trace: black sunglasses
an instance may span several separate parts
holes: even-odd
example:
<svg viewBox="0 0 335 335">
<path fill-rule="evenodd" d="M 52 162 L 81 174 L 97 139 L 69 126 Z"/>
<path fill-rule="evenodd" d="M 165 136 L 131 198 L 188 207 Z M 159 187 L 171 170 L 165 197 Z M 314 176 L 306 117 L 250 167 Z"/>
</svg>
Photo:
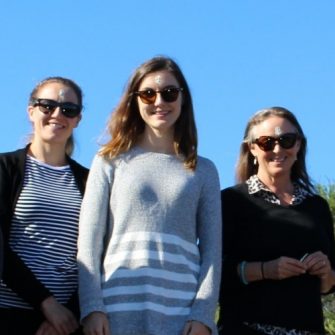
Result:
<svg viewBox="0 0 335 335">
<path fill-rule="evenodd" d="M 32 106 L 34 107 L 38 106 L 40 111 L 45 114 L 49 114 L 53 113 L 56 109 L 58 107 L 60 107 L 61 113 L 66 117 L 70 118 L 74 118 L 78 116 L 81 112 L 82 108 L 80 105 L 70 102 L 59 102 L 54 100 L 48 99 L 32 99 Z"/>
<path fill-rule="evenodd" d="M 135 95 L 140 97 L 141 101 L 146 104 L 152 104 L 156 101 L 157 93 L 160 93 L 164 101 L 169 103 L 171 102 L 175 102 L 178 98 L 179 92 L 183 91 L 183 88 L 171 87 L 167 88 L 162 89 L 164 90 L 159 90 L 155 91 L 154 89 L 148 88 L 144 90 L 140 91 L 134 92 Z"/>
<path fill-rule="evenodd" d="M 273 150 L 277 142 L 282 148 L 287 149 L 291 149 L 296 143 L 299 137 L 298 134 L 294 133 L 287 133 L 278 137 L 266 136 L 261 136 L 252 142 L 257 144 L 261 150 L 265 151 L 269 151 Z"/>
</svg>

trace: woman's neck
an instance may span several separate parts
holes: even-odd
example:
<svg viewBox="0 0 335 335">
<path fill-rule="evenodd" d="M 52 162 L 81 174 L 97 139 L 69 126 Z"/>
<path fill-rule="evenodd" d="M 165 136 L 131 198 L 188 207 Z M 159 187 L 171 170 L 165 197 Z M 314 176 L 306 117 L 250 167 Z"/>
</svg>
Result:
<svg viewBox="0 0 335 335">
<path fill-rule="evenodd" d="M 37 143 L 37 141 L 33 141 L 29 147 L 28 152 L 31 156 L 42 162 L 43 162 L 52 166 L 63 166 L 68 164 L 67 162 L 65 150 L 64 146 L 56 145 L 52 145 L 52 146 L 48 144 Z"/>
<path fill-rule="evenodd" d="M 291 180 L 290 176 L 282 175 L 284 176 L 277 176 L 275 177 L 258 173 L 257 175 L 263 184 L 279 198 L 281 203 L 285 205 L 286 205 L 290 204 L 293 196 L 294 190 L 294 186 L 292 181 Z"/>
<path fill-rule="evenodd" d="M 138 143 L 139 146 L 144 149 L 148 151 L 150 151 L 168 154 L 173 154 L 175 153 L 174 146 L 173 134 L 169 133 L 155 133 L 152 131 L 145 131 L 143 135 L 139 138 Z"/>
</svg>

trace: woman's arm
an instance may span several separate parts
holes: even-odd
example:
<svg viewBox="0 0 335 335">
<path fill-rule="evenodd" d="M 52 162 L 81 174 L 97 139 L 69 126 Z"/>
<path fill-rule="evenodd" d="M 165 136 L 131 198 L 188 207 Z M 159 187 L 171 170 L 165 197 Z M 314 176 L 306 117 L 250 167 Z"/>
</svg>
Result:
<svg viewBox="0 0 335 335">
<path fill-rule="evenodd" d="M 21 259 L 16 253 L 12 251 L 7 241 L 5 241 L 4 246 L 4 263 L 3 280 L 8 287 L 17 294 L 23 299 L 36 309 L 40 309 L 42 302 L 51 295 L 50 291 L 39 281 L 31 271 L 24 263 Z"/>
<path fill-rule="evenodd" d="M 80 215 L 78 249 L 79 291 L 79 297 L 81 312 L 81 318 L 84 318 L 91 313 L 96 311 L 105 312 L 101 287 L 102 279 L 102 258 L 105 251 L 105 246 L 104 241 L 109 219 L 109 206 L 111 187 L 113 180 L 113 170 L 112 165 L 100 156 L 96 156 L 93 162 L 88 178 Z"/>
<path fill-rule="evenodd" d="M 198 207 L 197 226 L 199 241 L 199 245 L 201 264 L 199 276 L 199 286 L 189 317 L 189 321 L 195 320 L 211 329 L 215 328 L 214 317 L 217 306 L 221 272 L 221 249 L 222 245 L 221 236 L 222 225 L 221 216 L 220 191 L 218 174 L 214 165 L 211 162 L 203 173 L 206 177 L 202 190 Z"/>
<path fill-rule="evenodd" d="M 323 251 L 317 251 L 309 255 L 304 262 L 307 268 L 308 273 L 319 277 L 321 281 L 321 285 L 320 287 L 321 293 L 330 293 L 334 291 L 335 285 L 335 252 L 334 229 L 333 217 L 329 205 L 326 200 L 318 196 L 316 196 L 314 201 L 319 200 L 317 210 L 317 226 L 327 235 L 322 239 L 324 244 Z"/>
<path fill-rule="evenodd" d="M 292 277 L 301 275 L 306 273 L 306 266 L 299 260 L 292 258 L 283 256 L 273 260 L 265 262 L 260 261 L 258 262 L 242 262 L 238 264 L 236 270 L 240 279 L 242 283 L 247 284 L 251 282 L 271 279 L 272 280 L 280 280 Z"/>
<path fill-rule="evenodd" d="M 9 244 L 9 239 L 11 228 L 12 215 L 16 204 L 16 200 L 20 193 L 23 182 L 25 151 L 21 150 L 13 153 L 0 155 L 0 221 L 3 237 L 3 273 L 2 278 L 5 284 L 33 307 L 39 310 L 42 301 L 51 295 L 50 291 L 37 279 L 33 273 L 25 264 L 22 260 L 11 248 Z"/>
</svg>

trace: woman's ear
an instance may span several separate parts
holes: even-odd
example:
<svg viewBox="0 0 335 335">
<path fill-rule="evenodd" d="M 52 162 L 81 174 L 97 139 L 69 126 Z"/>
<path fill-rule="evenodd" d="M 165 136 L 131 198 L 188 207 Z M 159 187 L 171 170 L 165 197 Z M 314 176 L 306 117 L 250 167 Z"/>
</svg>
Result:
<svg viewBox="0 0 335 335">
<path fill-rule="evenodd" d="M 257 155 L 257 152 L 255 146 L 255 144 L 254 143 L 250 143 L 249 145 L 248 143 L 249 150 L 254 157 L 258 156 Z"/>
<path fill-rule="evenodd" d="M 27 107 L 27 111 L 28 115 L 30 121 L 32 122 L 34 121 L 33 118 L 34 107 L 30 105 Z"/>
</svg>

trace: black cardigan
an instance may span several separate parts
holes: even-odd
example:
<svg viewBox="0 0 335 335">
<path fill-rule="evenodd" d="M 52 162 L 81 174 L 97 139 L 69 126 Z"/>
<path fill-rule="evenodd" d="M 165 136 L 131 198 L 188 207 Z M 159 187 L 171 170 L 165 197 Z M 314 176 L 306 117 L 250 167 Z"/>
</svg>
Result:
<svg viewBox="0 0 335 335">
<path fill-rule="evenodd" d="M 41 302 L 51 294 L 47 288 L 41 283 L 37 279 L 16 253 L 12 251 L 8 243 L 10 234 L 11 224 L 12 218 L 17 201 L 22 189 L 24 178 L 24 174 L 26 157 L 29 146 L 25 148 L 12 152 L 0 154 L 0 222 L 3 235 L 4 244 L 3 263 L 3 280 L 9 288 L 10 288 L 22 298 L 36 309 L 40 309 Z M 72 159 L 68 157 L 68 162 L 73 173 L 79 190 L 83 196 L 88 173 L 88 169 L 82 166 Z"/>
<path fill-rule="evenodd" d="M 252 282 L 247 285 L 242 284 L 237 274 L 237 264 L 243 261 L 267 261 L 275 259 L 281 256 L 293 257 L 299 259 L 306 253 L 312 253 L 319 250 L 328 255 L 333 269 L 335 264 L 335 251 L 332 216 L 327 202 L 322 198 L 316 195 L 308 197 L 299 205 L 285 207 L 270 203 L 255 195 L 249 195 L 246 183 L 222 190 L 223 240 L 223 269 L 221 286 L 220 301 L 221 310 L 219 324 L 223 329 L 222 334 L 238 334 L 238 325 L 245 321 L 275 325 L 288 328 L 314 331 L 324 333 L 320 288 L 320 281 L 318 277 L 307 274 L 282 280 L 265 280 Z"/>
</svg>

